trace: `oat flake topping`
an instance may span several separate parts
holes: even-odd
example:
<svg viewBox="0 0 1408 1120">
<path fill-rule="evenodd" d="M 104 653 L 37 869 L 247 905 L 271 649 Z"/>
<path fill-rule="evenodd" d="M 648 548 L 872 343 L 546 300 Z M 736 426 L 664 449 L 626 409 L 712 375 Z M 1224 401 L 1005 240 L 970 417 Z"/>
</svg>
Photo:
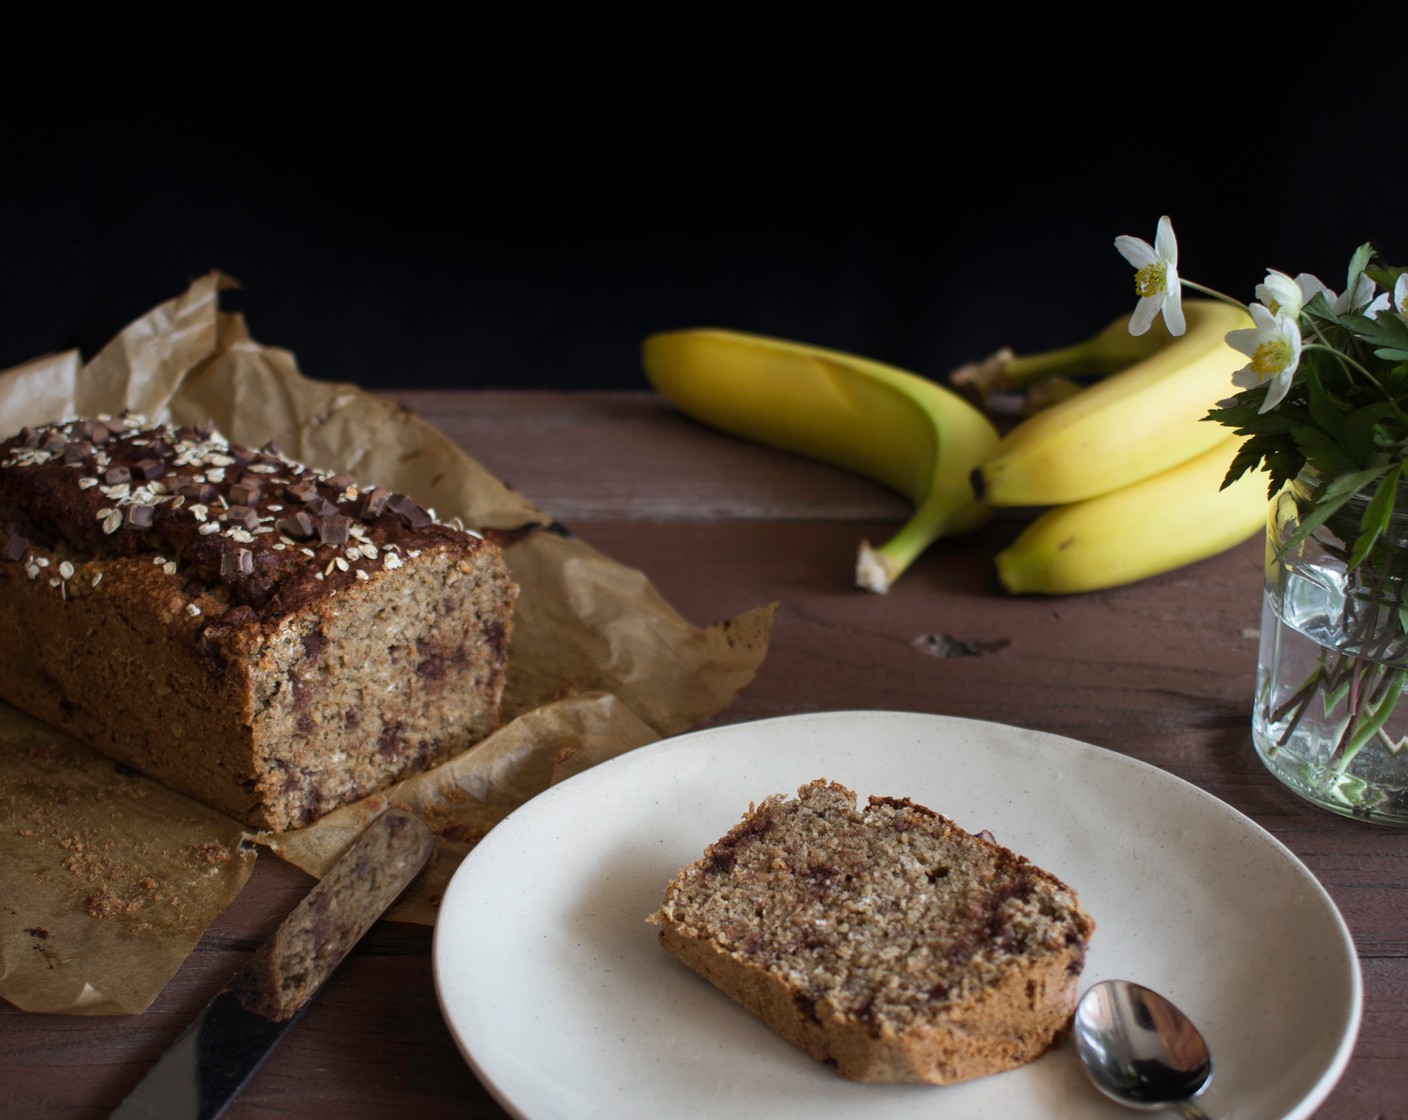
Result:
<svg viewBox="0 0 1408 1120">
<path fill-rule="evenodd" d="M 0 560 L 25 564 L 26 575 L 36 580 L 50 561 L 35 549 L 76 557 L 146 556 L 165 575 L 178 580 L 188 599 L 214 589 L 232 605 L 261 611 L 291 610 L 301 598 L 345 587 L 465 532 L 459 525 L 442 522 L 406 495 L 360 484 L 347 475 L 314 469 L 285 455 L 272 442 L 257 450 L 231 442 L 209 422 L 193 426 L 149 423 L 144 416 L 126 413 L 73 419 L 20 432 L 0 445 Z M 76 567 L 65 558 L 53 582 L 65 592 Z M 194 618 L 203 613 L 193 601 L 185 609 Z"/>
</svg>

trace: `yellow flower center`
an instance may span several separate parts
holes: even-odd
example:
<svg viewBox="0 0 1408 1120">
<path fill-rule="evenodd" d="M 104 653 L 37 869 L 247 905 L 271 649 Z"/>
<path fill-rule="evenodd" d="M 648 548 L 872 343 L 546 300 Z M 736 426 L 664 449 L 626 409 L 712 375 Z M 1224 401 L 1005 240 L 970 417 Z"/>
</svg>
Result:
<svg viewBox="0 0 1408 1120">
<path fill-rule="evenodd" d="M 1166 286 L 1166 266 L 1161 262 L 1153 262 L 1139 269 L 1135 276 L 1135 287 L 1137 295 L 1141 298 L 1156 295 L 1165 290 Z"/>
<path fill-rule="evenodd" d="M 1282 339 L 1274 339 L 1260 343 L 1252 355 L 1250 365 L 1252 370 L 1263 380 L 1284 370 L 1290 363 L 1292 355 L 1290 345 Z"/>
</svg>

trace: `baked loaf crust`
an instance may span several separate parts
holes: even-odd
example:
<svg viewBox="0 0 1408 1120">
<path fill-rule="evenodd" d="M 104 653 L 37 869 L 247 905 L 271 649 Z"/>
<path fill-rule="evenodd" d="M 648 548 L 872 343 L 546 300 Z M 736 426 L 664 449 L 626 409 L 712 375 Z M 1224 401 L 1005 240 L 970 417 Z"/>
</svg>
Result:
<svg viewBox="0 0 1408 1120">
<path fill-rule="evenodd" d="M 663 906 L 652 918 L 665 948 L 810 1055 L 856 1081 L 954 1083 L 1030 1063 L 1065 1037 L 1073 1014 L 1086 947 L 1095 926 L 1068 887 L 1024 858 L 906 799 L 874 797 L 858 812 L 853 791 L 819 779 L 801 787 L 795 800 L 770 796 L 668 886 Z"/>
<path fill-rule="evenodd" d="M 259 450 L 233 445 L 211 426 L 153 426 L 137 415 L 74 420 L 24 431 L 0 445 L 0 697 L 158 780 L 262 829 L 291 829 L 444 759 L 492 731 L 504 682 L 515 587 L 495 543 L 438 521 L 409 498 L 298 464 L 271 445 Z"/>
</svg>

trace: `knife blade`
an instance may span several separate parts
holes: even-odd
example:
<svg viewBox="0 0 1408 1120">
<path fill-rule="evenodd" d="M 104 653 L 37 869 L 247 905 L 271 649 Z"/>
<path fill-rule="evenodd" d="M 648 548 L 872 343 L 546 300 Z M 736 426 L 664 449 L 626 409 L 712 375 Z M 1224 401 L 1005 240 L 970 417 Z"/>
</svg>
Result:
<svg viewBox="0 0 1408 1120">
<path fill-rule="evenodd" d="M 426 865 L 434 841 L 425 823 L 407 814 L 389 810 L 372 823 L 362 835 L 168 1049 L 112 1115 L 119 1120 L 216 1120 L 301 1014 L 324 981 L 359 940 Z"/>
</svg>

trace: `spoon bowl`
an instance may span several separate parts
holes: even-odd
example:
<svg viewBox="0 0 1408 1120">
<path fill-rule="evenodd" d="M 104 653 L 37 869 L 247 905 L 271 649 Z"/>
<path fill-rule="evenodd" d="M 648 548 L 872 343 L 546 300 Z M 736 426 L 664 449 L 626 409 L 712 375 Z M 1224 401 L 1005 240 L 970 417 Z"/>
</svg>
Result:
<svg viewBox="0 0 1408 1120">
<path fill-rule="evenodd" d="M 1079 999 L 1072 1027 L 1076 1051 L 1091 1082 L 1106 1096 L 1129 1107 L 1146 1110 L 1176 1109 L 1192 1120 L 1207 1120 L 1205 1113 L 1191 1101 L 1208 1087 L 1214 1070 L 1207 1045 L 1195 1026 L 1178 1008 L 1156 992 L 1130 981 L 1107 980 L 1094 985 Z"/>
</svg>

